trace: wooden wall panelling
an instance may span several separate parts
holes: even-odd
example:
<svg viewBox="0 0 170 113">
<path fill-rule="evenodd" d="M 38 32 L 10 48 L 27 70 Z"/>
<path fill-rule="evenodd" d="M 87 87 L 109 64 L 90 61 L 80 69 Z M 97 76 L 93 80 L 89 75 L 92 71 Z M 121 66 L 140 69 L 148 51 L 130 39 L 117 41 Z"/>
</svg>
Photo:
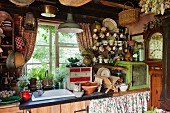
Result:
<svg viewBox="0 0 170 113">
<path fill-rule="evenodd" d="M 51 106 L 43 107 L 31 109 L 31 113 L 60 113 L 60 105 L 55 105 Z"/>
<path fill-rule="evenodd" d="M 5 108 L 0 108 L 0 113 L 27 113 L 25 111 L 21 110 L 19 110 L 19 107 L 9 107 Z"/>
<path fill-rule="evenodd" d="M 74 112 L 77 111 L 86 109 L 89 104 L 89 101 L 79 101 L 81 102 L 76 102 L 64 104 L 61 104 L 61 113 L 78 113 L 80 112 Z M 82 111 L 81 113 L 87 113 L 87 111 Z"/>
<path fill-rule="evenodd" d="M 155 106 L 158 108 L 160 108 L 160 98 L 162 87 L 162 69 L 160 68 L 154 68 L 152 66 L 149 72 L 150 72 L 150 81 L 151 85 L 150 86 L 150 92 L 151 92 L 150 96 L 151 94 L 150 99 L 150 106 L 148 107 Z"/>
<path fill-rule="evenodd" d="M 165 13 L 163 17 L 164 17 L 162 24 L 163 26 L 163 35 L 164 39 L 163 42 L 164 40 L 163 44 L 164 42 L 163 47 L 163 77 L 162 86 L 161 101 L 161 108 L 165 110 L 170 110 L 170 87 L 169 89 L 170 83 L 170 59 L 169 61 L 170 55 L 170 36 L 169 38 L 170 34 L 170 11 L 169 11 Z"/>
</svg>

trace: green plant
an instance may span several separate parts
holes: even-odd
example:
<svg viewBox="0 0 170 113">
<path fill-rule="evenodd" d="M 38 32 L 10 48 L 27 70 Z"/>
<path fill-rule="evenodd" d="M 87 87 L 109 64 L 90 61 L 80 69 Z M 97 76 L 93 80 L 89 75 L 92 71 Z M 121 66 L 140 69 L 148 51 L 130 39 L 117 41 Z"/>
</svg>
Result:
<svg viewBox="0 0 170 113">
<path fill-rule="evenodd" d="M 17 86 L 21 87 L 22 88 L 26 87 L 29 83 L 30 85 L 30 80 L 29 82 L 30 78 L 31 77 L 24 75 L 20 76 L 18 79 Z"/>
<path fill-rule="evenodd" d="M 156 113 L 156 111 L 157 107 L 153 106 L 150 108 L 151 109 L 143 113 Z"/>
<path fill-rule="evenodd" d="M 56 69 L 56 77 L 55 78 L 56 82 L 64 82 L 66 80 L 68 73 L 65 67 L 64 66 L 60 66 L 62 67 Z"/>
<path fill-rule="evenodd" d="M 40 80 L 42 80 L 46 77 L 44 76 L 45 74 L 45 70 L 46 72 L 45 68 L 32 68 L 28 70 L 27 75 L 28 76 L 32 78 L 36 78 Z"/>
<path fill-rule="evenodd" d="M 46 63 L 42 63 L 42 66 L 36 67 L 34 67 L 30 69 L 28 69 L 27 73 L 27 77 L 28 76 L 32 78 L 38 78 L 36 79 L 41 80 L 45 79 L 45 75 L 47 64 Z M 52 79 L 54 76 L 55 75 L 49 72 L 48 73 L 47 78 L 50 79 Z"/>
</svg>

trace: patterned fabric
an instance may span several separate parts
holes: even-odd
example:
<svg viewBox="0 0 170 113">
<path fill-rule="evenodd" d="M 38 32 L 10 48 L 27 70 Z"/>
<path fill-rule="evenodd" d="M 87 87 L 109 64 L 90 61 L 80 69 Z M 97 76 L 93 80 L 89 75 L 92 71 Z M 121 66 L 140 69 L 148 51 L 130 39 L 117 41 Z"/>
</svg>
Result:
<svg viewBox="0 0 170 113">
<path fill-rule="evenodd" d="M 93 45 L 91 33 L 90 28 L 90 24 L 82 23 L 80 23 L 80 25 L 84 31 L 82 33 L 78 33 L 78 36 L 77 40 L 79 45 L 79 50 L 82 51 L 84 49 L 91 49 Z"/>
<path fill-rule="evenodd" d="M 24 39 L 26 43 L 26 49 L 24 53 L 25 61 L 26 62 L 30 59 L 34 50 L 34 48 L 36 40 L 36 36 L 37 32 L 28 32 L 24 31 L 23 36 Z"/>
<path fill-rule="evenodd" d="M 19 36 L 15 37 L 15 39 L 16 47 L 17 51 L 22 51 L 25 47 L 24 48 L 25 44 L 22 38 L 23 37 L 17 37 Z"/>
<path fill-rule="evenodd" d="M 124 95 L 122 96 L 106 98 L 93 100 L 90 101 L 89 109 L 89 113 L 145 113 L 143 112 L 147 111 L 147 105 L 148 105 L 147 103 L 150 97 L 150 92 L 148 91 L 144 92 L 137 93 Z"/>
</svg>

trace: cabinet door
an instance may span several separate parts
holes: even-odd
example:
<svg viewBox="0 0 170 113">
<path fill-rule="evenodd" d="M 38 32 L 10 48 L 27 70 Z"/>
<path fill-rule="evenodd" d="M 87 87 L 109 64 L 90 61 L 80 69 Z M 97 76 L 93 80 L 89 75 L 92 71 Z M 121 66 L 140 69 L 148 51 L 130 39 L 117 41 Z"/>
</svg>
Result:
<svg viewBox="0 0 170 113">
<path fill-rule="evenodd" d="M 22 110 L 19 110 L 19 107 L 8 107 L 6 108 L 0 108 L 0 113 L 27 113 Z"/>
<path fill-rule="evenodd" d="M 150 73 L 151 79 L 150 77 L 151 83 L 151 87 L 150 88 L 151 92 L 150 103 L 151 101 L 151 106 L 149 107 L 153 106 L 157 106 L 156 107 L 160 108 L 160 99 L 162 87 L 162 70 L 160 69 L 152 69 L 151 71 L 150 69 Z"/>
<path fill-rule="evenodd" d="M 31 113 L 60 113 L 60 105 L 55 105 L 51 106 L 43 107 L 31 109 Z"/>
<path fill-rule="evenodd" d="M 76 102 L 64 104 L 61 104 L 61 113 L 87 113 L 88 112 L 87 109 L 88 104 L 89 106 L 89 101 L 82 101 L 80 102 Z"/>
</svg>

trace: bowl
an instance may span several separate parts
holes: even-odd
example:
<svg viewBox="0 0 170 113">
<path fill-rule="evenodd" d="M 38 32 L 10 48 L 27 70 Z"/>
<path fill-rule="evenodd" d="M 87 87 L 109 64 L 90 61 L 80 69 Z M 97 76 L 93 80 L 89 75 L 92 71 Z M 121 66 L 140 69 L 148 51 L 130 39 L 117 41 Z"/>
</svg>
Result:
<svg viewBox="0 0 170 113">
<path fill-rule="evenodd" d="M 74 93 L 76 97 L 82 97 L 82 96 L 84 93 L 84 91 L 73 91 L 73 93 Z"/>
<path fill-rule="evenodd" d="M 99 85 L 95 82 L 87 82 L 85 83 L 81 83 L 82 88 L 85 92 L 85 94 L 89 94 L 93 93 L 98 86 Z"/>
<path fill-rule="evenodd" d="M 128 87 L 128 85 L 123 83 L 123 84 L 120 85 L 120 91 L 124 91 L 122 92 L 127 91 Z"/>
</svg>

